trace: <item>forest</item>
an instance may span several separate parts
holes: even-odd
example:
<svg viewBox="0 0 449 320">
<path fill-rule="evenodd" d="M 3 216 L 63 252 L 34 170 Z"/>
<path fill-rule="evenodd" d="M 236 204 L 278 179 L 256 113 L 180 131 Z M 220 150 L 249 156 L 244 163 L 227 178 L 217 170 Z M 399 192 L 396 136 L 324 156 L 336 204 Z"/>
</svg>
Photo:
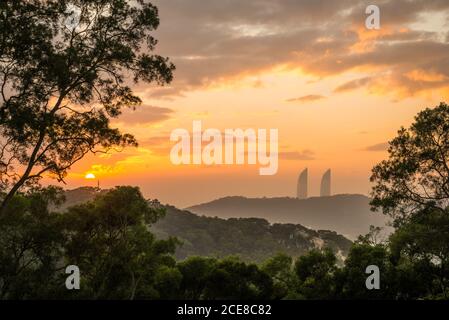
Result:
<svg viewBox="0 0 449 320">
<path fill-rule="evenodd" d="M 142 196 L 138 188 L 130 187 L 118 187 L 89 202 L 71 207 L 63 214 L 51 212 L 46 208 L 60 200 L 60 190 L 53 188 L 45 188 L 15 197 L 6 215 L 1 218 L 0 250 L 0 298 L 5 299 L 446 299 L 448 292 L 447 248 L 448 212 L 429 208 L 419 212 L 409 221 L 397 229 L 387 242 L 381 243 L 376 242 L 376 229 L 353 244 L 343 265 L 339 265 L 334 252 L 330 249 L 310 251 L 294 259 L 289 255 L 280 253 L 260 263 L 245 262 L 237 257 L 214 258 L 203 256 L 192 256 L 183 260 L 176 260 L 174 254 L 181 243 L 175 237 L 160 241 L 150 231 L 149 226 L 165 215 L 165 209 L 153 209 Z M 77 265 L 81 272 L 80 290 L 67 290 L 64 284 L 67 276 L 64 271 L 67 265 Z M 381 290 L 366 290 L 366 265 L 377 265 L 381 271 Z M 436 236 L 430 241 L 427 237 L 430 233 Z"/>
</svg>

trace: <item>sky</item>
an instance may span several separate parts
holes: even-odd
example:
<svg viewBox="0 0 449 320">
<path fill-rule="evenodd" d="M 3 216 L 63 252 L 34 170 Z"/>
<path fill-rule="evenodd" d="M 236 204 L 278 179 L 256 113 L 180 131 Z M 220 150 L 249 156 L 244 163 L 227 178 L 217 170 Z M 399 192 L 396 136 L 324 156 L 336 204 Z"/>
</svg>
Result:
<svg viewBox="0 0 449 320">
<path fill-rule="evenodd" d="M 332 0 L 153 0 L 159 11 L 161 23 L 154 35 L 159 41 L 156 53 L 170 58 L 177 67 L 172 84 L 162 88 L 140 83 L 133 88 L 144 102 L 136 111 L 127 110 L 112 124 L 124 132 L 133 133 L 139 142 L 139 147 L 103 155 L 90 155 L 72 167 L 64 188 L 74 188 L 86 185 L 96 186 L 97 181 L 84 179 L 89 172 L 99 178 L 102 189 L 119 185 L 135 185 L 140 187 L 145 196 L 181 207 L 185 207 L 222 197 L 236 195 L 254 197 L 295 196 L 297 177 L 304 167 L 309 169 L 309 195 L 318 195 L 321 176 L 328 168 L 332 168 L 332 193 L 370 193 L 370 171 L 374 165 L 387 157 L 387 142 L 393 138 L 401 126 L 409 126 L 419 111 L 449 100 L 449 0 L 380 0 L 376 1 Z M 259 165 L 173 165 L 169 153 L 175 143 L 169 140 L 173 129 L 184 128 L 191 132 L 194 120 L 201 120 L 204 128 L 279 129 L 279 167 L 276 175 L 259 176 Z M 369 30 L 365 27 L 366 7 L 375 3 L 380 9 L 381 26 L 379 30 Z"/>
</svg>

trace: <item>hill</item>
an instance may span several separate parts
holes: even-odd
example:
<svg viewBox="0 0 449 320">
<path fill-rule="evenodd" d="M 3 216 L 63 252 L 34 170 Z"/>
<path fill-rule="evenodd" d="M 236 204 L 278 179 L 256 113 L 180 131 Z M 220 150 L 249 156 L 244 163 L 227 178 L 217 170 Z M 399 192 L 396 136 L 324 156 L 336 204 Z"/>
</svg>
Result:
<svg viewBox="0 0 449 320">
<path fill-rule="evenodd" d="M 370 211 L 369 198 L 362 195 L 337 195 L 328 197 L 317 197 L 299 200 L 301 199 L 284 197 L 282 198 L 259 198 L 229 197 L 223 198 L 206 203 L 190 207 L 186 209 L 194 213 L 207 216 L 217 216 L 222 218 L 251 217 L 257 217 L 266 219 L 273 223 L 295 223 L 300 224 L 312 229 L 324 229 L 333 230 L 352 239 L 356 239 L 358 235 L 368 233 L 370 224 L 372 225 L 384 227 L 388 219 L 380 213 L 374 213 Z"/>
<path fill-rule="evenodd" d="M 270 224 L 266 219 L 252 218 L 231 218 L 226 220 L 220 218 L 199 216 L 187 211 L 183 211 L 171 206 L 166 206 L 167 212 L 166 217 L 157 222 L 152 228 L 153 232 L 160 238 L 165 238 L 172 235 L 183 241 L 183 245 L 176 251 L 176 258 L 183 259 L 192 255 L 223 257 L 231 255 L 239 255 L 243 260 L 260 262 L 280 252 L 296 257 L 301 255 L 314 248 L 330 248 L 341 257 L 347 255 L 352 242 L 332 231 L 323 230 L 315 231 L 296 224 Z"/>
<path fill-rule="evenodd" d="M 70 190 L 66 190 L 64 193 L 65 198 L 65 202 L 57 209 L 61 210 L 65 210 L 66 208 L 92 200 L 97 195 L 108 191 L 109 190 L 104 190 L 92 187 L 81 187 L 76 189 Z"/>
<path fill-rule="evenodd" d="M 298 224 L 270 224 L 267 220 L 258 218 L 236 218 L 224 219 L 216 217 L 210 217 L 200 216 L 185 210 L 181 210 L 166 204 L 166 216 L 150 228 L 158 238 L 176 237 L 184 243 L 177 249 L 176 258 L 181 259 L 194 255 L 223 257 L 231 255 L 240 256 L 243 260 L 260 262 L 278 253 L 283 252 L 295 257 L 303 254 L 311 249 L 329 247 L 341 257 L 346 256 L 352 242 L 343 236 L 331 231 L 323 230 L 315 231 Z M 66 202 L 58 209 L 63 211 L 70 206 L 92 200 L 97 194 L 108 191 L 87 187 L 65 191 Z"/>
</svg>

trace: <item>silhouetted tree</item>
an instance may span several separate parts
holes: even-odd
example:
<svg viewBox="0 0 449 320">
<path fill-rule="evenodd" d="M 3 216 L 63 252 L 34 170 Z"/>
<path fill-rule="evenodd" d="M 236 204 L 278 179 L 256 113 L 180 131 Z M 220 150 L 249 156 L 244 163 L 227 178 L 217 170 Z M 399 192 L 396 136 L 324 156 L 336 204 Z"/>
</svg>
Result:
<svg viewBox="0 0 449 320">
<path fill-rule="evenodd" d="M 158 27 L 159 21 L 157 8 L 147 1 L 107 0 L 31 0 L 27 1 L 0 1 L 0 190 L 2 194 L 0 207 L 1 212 L 17 191 L 26 186 L 35 183 L 46 173 L 62 181 L 71 166 L 89 152 L 104 152 L 112 148 L 119 148 L 129 145 L 136 145 L 136 141 L 130 134 L 124 134 L 110 126 L 110 118 L 119 116 L 123 107 L 135 107 L 141 103 L 130 87 L 130 82 L 155 82 L 162 85 L 171 81 L 174 67 L 166 58 L 151 54 L 157 42 L 149 33 Z"/>
<path fill-rule="evenodd" d="M 449 214 L 448 208 L 449 200 L 449 106 L 444 102 L 432 109 L 427 109 L 419 113 L 409 129 L 402 128 L 395 139 L 390 142 L 389 159 L 382 162 L 373 169 L 371 181 L 375 183 L 372 194 L 373 198 L 371 204 L 374 209 L 382 209 L 384 213 L 393 217 L 396 230 L 389 240 L 390 259 L 394 266 L 394 278 L 397 298 L 448 298 L 449 260 L 448 242 Z"/>
<path fill-rule="evenodd" d="M 372 193 L 373 199 L 371 203 L 373 209 L 382 209 L 384 213 L 392 216 L 395 220 L 395 225 L 398 226 L 411 215 L 429 206 L 442 210 L 446 208 L 449 203 L 449 105 L 442 103 L 433 109 L 426 109 L 417 115 L 414 122 L 409 129 L 402 128 L 398 133 L 397 137 L 390 142 L 389 153 L 389 159 L 381 162 L 373 170 L 371 181 L 375 183 Z"/>
</svg>

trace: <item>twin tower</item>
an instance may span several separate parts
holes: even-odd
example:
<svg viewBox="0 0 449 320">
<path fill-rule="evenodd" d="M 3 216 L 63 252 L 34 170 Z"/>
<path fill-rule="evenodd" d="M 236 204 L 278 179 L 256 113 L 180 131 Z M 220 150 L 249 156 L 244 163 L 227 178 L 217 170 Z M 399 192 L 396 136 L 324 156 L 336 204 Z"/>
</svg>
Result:
<svg viewBox="0 0 449 320">
<path fill-rule="evenodd" d="M 308 198 L 308 170 L 307 168 L 303 170 L 299 176 L 298 180 L 297 189 L 297 198 L 300 199 L 304 199 Z M 331 196 L 331 171 L 329 168 L 324 174 L 321 181 L 320 194 L 321 197 Z"/>
</svg>

